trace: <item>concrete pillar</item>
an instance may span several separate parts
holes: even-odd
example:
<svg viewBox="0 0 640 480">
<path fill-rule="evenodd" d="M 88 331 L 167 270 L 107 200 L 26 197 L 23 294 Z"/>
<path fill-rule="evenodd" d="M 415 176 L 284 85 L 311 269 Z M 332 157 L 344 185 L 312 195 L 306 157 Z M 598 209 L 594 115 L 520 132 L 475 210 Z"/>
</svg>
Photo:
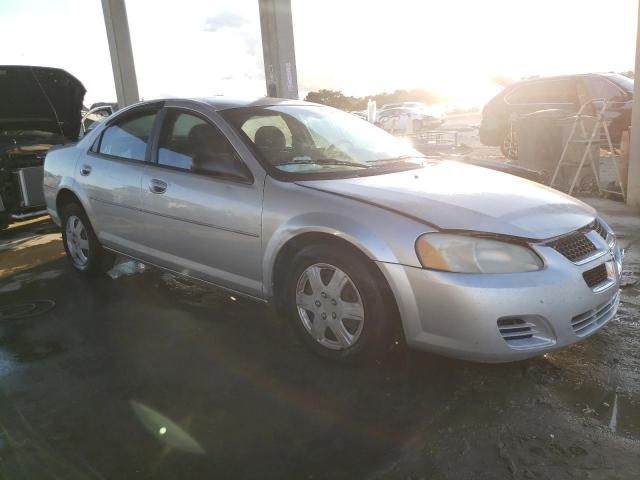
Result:
<svg viewBox="0 0 640 480">
<path fill-rule="evenodd" d="M 631 130 L 629 162 L 627 190 L 627 204 L 634 208 L 636 211 L 640 211 L 640 5 L 638 11 L 637 32 L 635 58 L 635 73 Z"/>
<path fill-rule="evenodd" d="M 268 96 L 294 99 L 298 99 L 297 75 L 291 9 L 291 0 L 259 0 L 259 6 L 265 74 Z"/>
<path fill-rule="evenodd" d="M 139 101 L 139 95 L 127 17 L 125 4 L 125 0 L 102 0 L 103 13 L 106 27 L 118 104 L 119 109 Z"/>
</svg>

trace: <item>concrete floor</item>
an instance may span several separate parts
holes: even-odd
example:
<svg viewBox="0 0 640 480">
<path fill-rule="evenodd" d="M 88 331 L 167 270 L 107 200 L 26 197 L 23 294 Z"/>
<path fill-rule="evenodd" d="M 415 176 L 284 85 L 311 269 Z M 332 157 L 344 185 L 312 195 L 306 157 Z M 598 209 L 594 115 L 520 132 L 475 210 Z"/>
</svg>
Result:
<svg viewBox="0 0 640 480">
<path fill-rule="evenodd" d="M 398 349 L 383 364 L 345 369 L 312 357 L 264 306 L 183 282 L 155 270 L 114 280 L 106 276 L 89 279 L 74 272 L 63 257 L 59 234 L 49 222 L 31 222 L 2 233 L 0 252 L 0 479 L 274 478 L 475 479 L 536 478 L 640 479 L 640 353 L 639 328 L 640 286 L 636 283 L 640 265 L 640 218 L 613 201 L 590 200 L 612 224 L 627 247 L 622 305 L 618 317 L 593 337 L 573 347 L 541 358 L 507 365 L 481 365 Z"/>
</svg>

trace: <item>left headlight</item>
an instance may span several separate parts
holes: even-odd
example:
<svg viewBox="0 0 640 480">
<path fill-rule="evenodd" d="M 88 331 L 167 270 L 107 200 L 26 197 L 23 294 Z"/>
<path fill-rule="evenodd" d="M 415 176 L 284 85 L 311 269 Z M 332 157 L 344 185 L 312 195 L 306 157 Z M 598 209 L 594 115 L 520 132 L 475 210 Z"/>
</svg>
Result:
<svg viewBox="0 0 640 480">
<path fill-rule="evenodd" d="M 478 237 L 440 233 L 428 233 L 419 237 L 416 242 L 416 252 L 419 260 L 424 268 L 461 273 L 509 273 L 534 271 L 542 269 L 543 263 L 536 253 L 526 246 L 501 241 Z"/>
</svg>

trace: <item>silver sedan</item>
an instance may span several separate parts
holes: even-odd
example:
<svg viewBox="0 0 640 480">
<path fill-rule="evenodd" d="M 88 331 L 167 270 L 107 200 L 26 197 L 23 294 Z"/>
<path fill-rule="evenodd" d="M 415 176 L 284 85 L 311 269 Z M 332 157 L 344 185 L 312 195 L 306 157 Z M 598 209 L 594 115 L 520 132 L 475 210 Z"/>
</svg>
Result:
<svg viewBox="0 0 640 480">
<path fill-rule="evenodd" d="M 377 353 L 400 333 L 410 347 L 477 361 L 500 362 L 522 359 L 569 345 L 594 333 L 616 314 L 622 255 L 613 232 L 591 207 L 569 196 L 513 176 L 450 161 L 425 158 L 413 148 L 363 120 L 331 108 L 303 102 L 272 99 L 244 101 L 216 99 L 148 101 L 119 111 L 86 135 L 79 143 L 50 150 L 46 158 L 44 184 L 48 212 L 62 228 L 65 249 L 74 268 L 90 274 L 111 266 L 117 254 L 275 305 L 314 352 L 337 361 L 358 361 Z"/>
</svg>

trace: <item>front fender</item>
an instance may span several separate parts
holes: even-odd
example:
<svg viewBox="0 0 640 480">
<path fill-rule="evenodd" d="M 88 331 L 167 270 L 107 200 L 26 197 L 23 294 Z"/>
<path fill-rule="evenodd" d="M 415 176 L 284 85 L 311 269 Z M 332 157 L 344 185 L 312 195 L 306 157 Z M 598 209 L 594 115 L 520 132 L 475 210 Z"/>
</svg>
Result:
<svg viewBox="0 0 640 480">
<path fill-rule="evenodd" d="M 416 239 L 422 234 L 433 230 L 431 227 L 387 209 L 350 198 L 300 186 L 294 183 L 282 182 L 266 177 L 262 221 L 262 244 L 263 248 L 262 267 L 263 293 L 266 298 L 273 297 L 274 271 L 277 258 L 283 247 L 293 239 L 301 235 L 311 233 L 330 235 L 347 242 L 356 248 L 373 261 L 414 266 L 419 266 L 414 247 Z"/>
<path fill-rule="evenodd" d="M 309 212 L 293 217 L 279 226 L 273 233 L 265 245 L 263 259 L 263 277 L 264 293 L 267 298 L 273 296 L 273 277 L 275 265 L 278 254 L 287 242 L 301 235 L 308 233 L 320 233 L 334 236 L 351 244 L 372 260 L 391 263 L 402 263 L 391 248 L 383 238 L 364 223 L 356 221 L 352 218 L 337 213 L 319 212 Z"/>
</svg>

